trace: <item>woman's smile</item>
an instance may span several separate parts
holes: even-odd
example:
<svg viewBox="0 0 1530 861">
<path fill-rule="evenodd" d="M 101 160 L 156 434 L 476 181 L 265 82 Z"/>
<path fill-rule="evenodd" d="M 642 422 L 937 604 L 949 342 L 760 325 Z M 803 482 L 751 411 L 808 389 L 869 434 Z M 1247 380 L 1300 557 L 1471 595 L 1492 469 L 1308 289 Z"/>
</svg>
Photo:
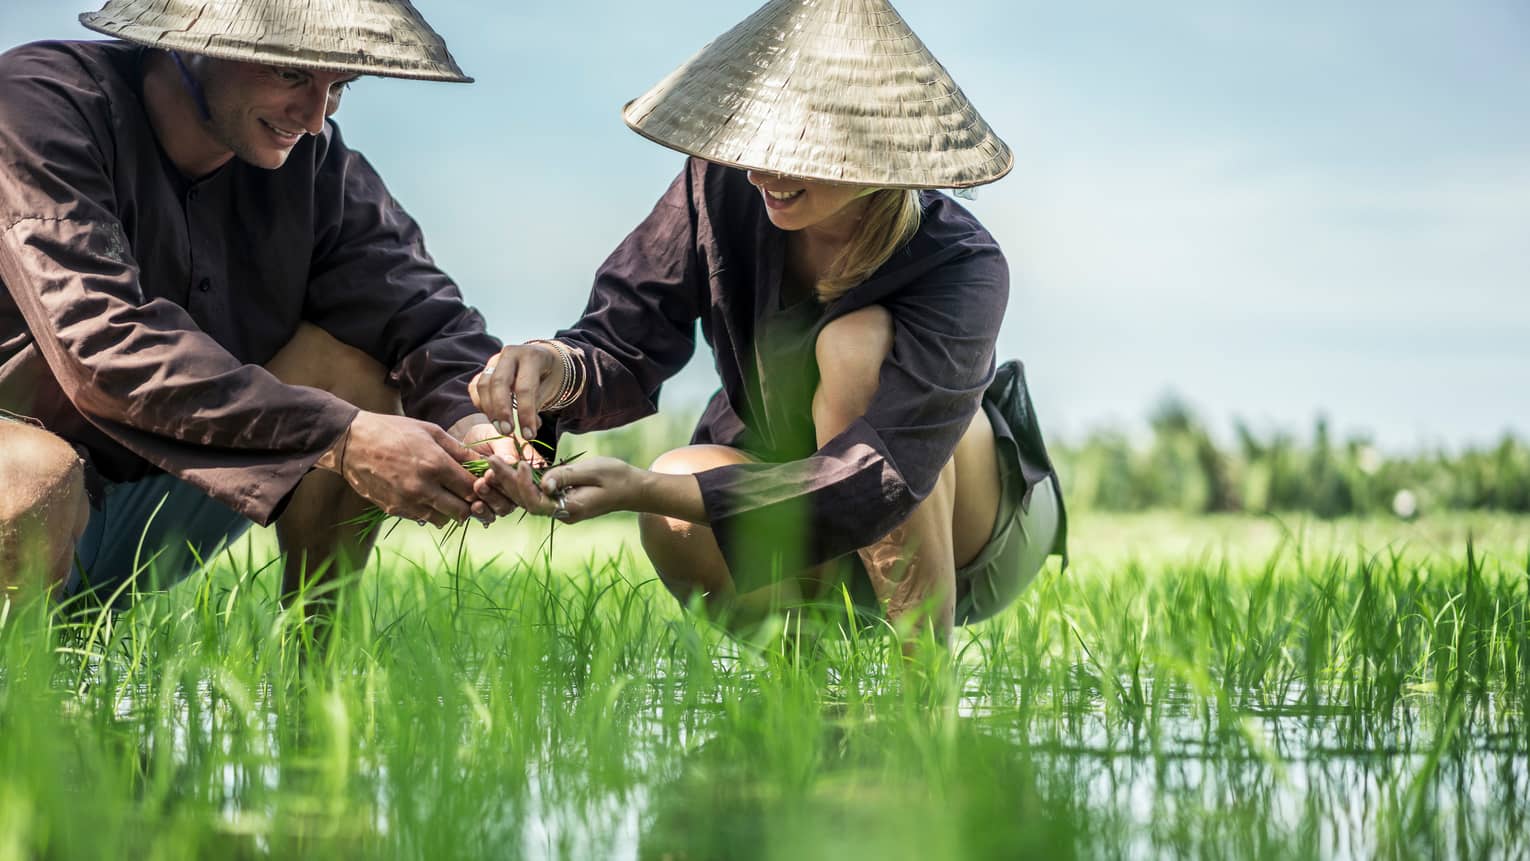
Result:
<svg viewBox="0 0 1530 861">
<path fill-rule="evenodd" d="M 770 209 L 780 211 L 791 207 L 801 199 L 805 190 L 800 188 L 792 191 L 777 191 L 761 187 L 761 192 L 766 206 Z"/>
</svg>

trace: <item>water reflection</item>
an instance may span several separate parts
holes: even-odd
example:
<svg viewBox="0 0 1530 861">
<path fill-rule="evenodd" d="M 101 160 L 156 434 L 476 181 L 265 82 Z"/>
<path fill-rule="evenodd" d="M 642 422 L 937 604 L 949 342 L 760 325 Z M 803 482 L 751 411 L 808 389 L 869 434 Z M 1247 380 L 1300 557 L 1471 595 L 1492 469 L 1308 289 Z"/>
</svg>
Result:
<svg viewBox="0 0 1530 861">
<path fill-rule="evenodd" d="M 533 741 L 517 726 L 484 727 L 443 711 L 441 722 L 388 723 L 396 709 L 380 700 L 368 714 L 349 714 L 342 698 L 269 686 L 234 693 L 215 679 L 186 680 L 159 690 L 125 689 L 117 696 L 116 734 L 140 740 L 138 801 L 149 809 L 216 810 L 219 853 L 229 857 L 300 854 L 428 854 L 445 844 L 467 855 L 670 859 L 1104 857 L 1431 856 L 1522 855 L 1530 823 L 1530 767 L 1512 709 L 1488 710 L 1480 723 L 1442 727 L 1438 705 L 1421 697 L 1394 721 L 1360 732 L 1347 712 L 1268 702 L 1256 710 L 1208 710 L 1189 697 L 1164 692 L 1156 709 L 1138 718 L 1041 702 L 1023 710 L 969 697 L 956 708 L 915 710 L 891 698 L 824 709 L 758 693 L 724 704 L 693 705 L 681 720 L 665 687 L 628 686 L 602 718 L 608 741 L 569 734 L 598 724 L 542 711 L 526 717 Z"/>
<path fill-rule="evenodd" d="M 1150 737 L 1118 738 L 1118 727 L 1098 715 L 1082 715 L 1068 738 L 1034 738 L 1014 716 L 991 713 L 957 720 L 923 738 L 904 724 L 831 715 L 816 740 L 798 740 L 809 761 L 798 769 L 782 769 L 781 741 L 739 724 L 720 727 L 716 736 L 678 761 L 675 775 L 652 785 L 637 856 L 647 859 L 1126 857 L 1202 856 L 1219 857 L 1513 855 L 1523 851 L 1530 810 L 1524 802 L 1530 779 L 1525 752 L 1468 741 L 1431 750 L 1337 746 L 1343 715 L 1228 718 L 1238 730 L 1212 730 L 1194 717 L 1162 718 Z"/>
<path fill-rule="evenodd" d="M 645 859 L 912 858 L 1071 857 L 1081 828 L 1074 796 L 1047 793 L 1030 752 L 969 722 L 958 723 L 952 732 L 915 740 L 895 727 L 873 720 L 832 718 L 817 739 L 796 741 L 813 754 L 802 770 L 785 770 L 769 750 L 781 748 L 782 740 L 744 734 L 716 737 L 685 756 L 673 777 L 654 786 L 637 856 Z"/>
</svg>

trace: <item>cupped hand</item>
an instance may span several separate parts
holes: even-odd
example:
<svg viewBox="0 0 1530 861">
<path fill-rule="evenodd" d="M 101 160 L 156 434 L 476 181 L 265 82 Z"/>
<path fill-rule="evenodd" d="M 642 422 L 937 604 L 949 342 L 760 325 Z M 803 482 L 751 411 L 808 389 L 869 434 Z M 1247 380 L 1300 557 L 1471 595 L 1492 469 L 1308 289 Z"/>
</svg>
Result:
<svg viewBox="0 0 1530 861">
<path fill-rule="evenodd" d="M 555 501 L 551 512 L 544 511 L 565 522 L 574 523 L 622 510 L 644 510 L 643 497 L 647 478 L 653 474 L 612 457 L 591 457 L 549 469 L 542 475 L 540 487 L 543 497 Z"/>
<path fill-rule="evenodd" d="M 461 465 L 475 454 L 436 425 L 404 417 L 363 411 L 353 420 L 346 439 L 337 447 L 336 468 L 353 489 L 388 515 L 433 523 L 437 527 L 467 519 L 475 496 L 473 476 Z"/>
<path fill-rule="evenodd" d="M 508 459 L 516 459 L 516 448 L 514 440 L 500 433 L 482 414 L 466 418 L 453 427 L 449 433 L 482 458 L 495 455 Z M 471 504 L 472 514 L 487 526 L 497 517 L 507 515 L 515 509 L 515 503 L 490 483 L 477 478 L 474 485 L 475 500 Z"/>
<path fill-rule="evenodd" d="M 487 362 L 484 369 L 470 381 L 468 388 L 473 403 L 491 420 L 502 435 L 520 437 L 526 440 L 534 439 L 540 427 L 538 408 L 553 399 L 563 384 L 561 359 L 553 347 L 544 344 L 508 345 Z"/>
</svg>

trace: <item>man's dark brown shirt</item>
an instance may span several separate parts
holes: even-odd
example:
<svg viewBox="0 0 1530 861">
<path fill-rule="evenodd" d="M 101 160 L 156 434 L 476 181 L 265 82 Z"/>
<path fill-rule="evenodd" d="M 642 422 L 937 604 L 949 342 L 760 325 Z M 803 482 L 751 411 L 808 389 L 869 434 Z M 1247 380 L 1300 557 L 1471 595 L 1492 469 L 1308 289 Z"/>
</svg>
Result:
<svg viewBox="0 0 1530 861">
<path fill-rule="evenodd" d="M 176 474 L 260 523 L 268 522 L 317 458 L 338 440 L 357 410 L 326 392 L 281 384 L 262 368 L 307 320 L 380 361 L 400 389 L 406 413 L 447 427 L 473 412 L 464 384 L 500 346 L 425 251 L 420 231 L 362 156 L 346 147 L 335 124 L 299 143 L 283 167 L 271 172 L 234 159 L 210 176 L 188 182 L 163 155 L 145 110 L 141 87 L 146 49 L 115 41 L 29 44 L 0 55 L 0 363 L 0 408 L 31 416 L 81 449 L 104 479 L 124 482 L 161 470 Z"/>
</svg>

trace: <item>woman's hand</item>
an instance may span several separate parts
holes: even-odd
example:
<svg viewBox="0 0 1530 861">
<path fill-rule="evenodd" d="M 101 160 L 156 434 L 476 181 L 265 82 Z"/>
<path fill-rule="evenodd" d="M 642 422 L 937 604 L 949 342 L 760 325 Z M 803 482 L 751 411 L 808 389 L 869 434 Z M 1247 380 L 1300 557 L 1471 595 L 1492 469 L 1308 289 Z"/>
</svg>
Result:
<svg viewBox="0 0 1530 861">
<path fill-rule="evenodd" d="M 535 438 L 540 426 L 538 409 L 556 396 L 564 382 L 561 358 L 553 347 L 543 343 L 505 346 L 499 354 L 488 361 L 484 370 L 469 381 L 468 390 L 473 403 L 494 423 L 500 434 L 529 440 Z"/>
<path fill-rule="evenodd" d="M 558 502 L 552 515 L 565 522 L 572 523 L 593 518 L 614 511 L 649 511 L 645 495 L 653 474 L 611 457 L 592 457 L 547 470 L 543 475 L 541 485 L 542 492 Z"/>
<path fill-rule="evenodd" d="M 501 490 L 519 505 L 531 513 L 556 517 L 562 522 L 575 523 L 615 511 L 648 511 L 645 493 L 654 474 L 611 457 L 592 457 L 546 470 L 540 483 L 535 482 L 528 466 L 522 463 L 511 463 L 502 458 L 490 457 L 491 474 Z"/>
<path fill-rule="evenodd" d="M 515 505 L 532 514 L 550 515 L 556 509 L 556 501 L 542 493 L 533 475 L 533 465 L 526 460 L 518 457 L 495 454 L 488 457 L 490 467 L 475 483 L 475 492 L 482 496 L 488 493 L 502 494 Z"/>
</svg>

